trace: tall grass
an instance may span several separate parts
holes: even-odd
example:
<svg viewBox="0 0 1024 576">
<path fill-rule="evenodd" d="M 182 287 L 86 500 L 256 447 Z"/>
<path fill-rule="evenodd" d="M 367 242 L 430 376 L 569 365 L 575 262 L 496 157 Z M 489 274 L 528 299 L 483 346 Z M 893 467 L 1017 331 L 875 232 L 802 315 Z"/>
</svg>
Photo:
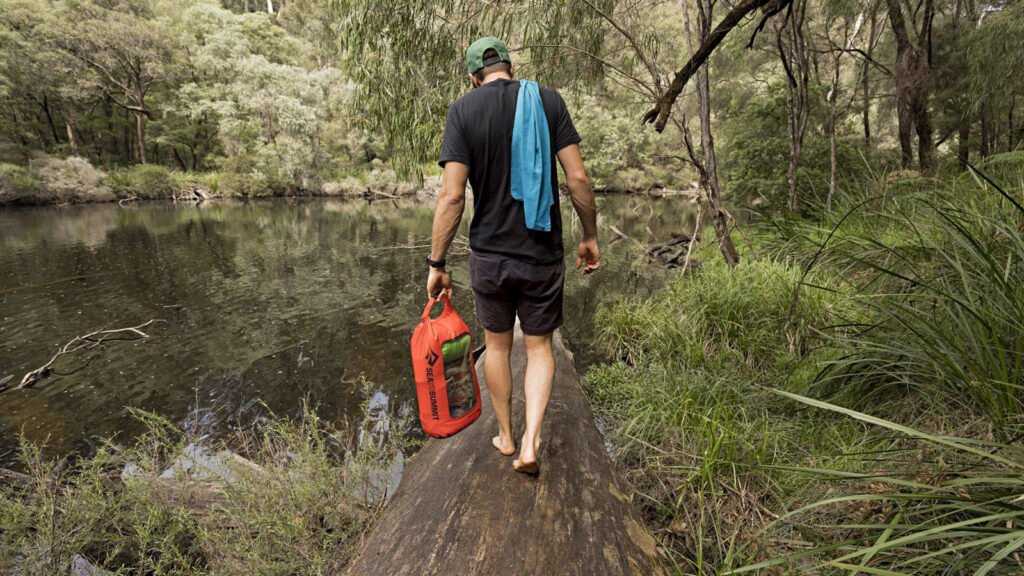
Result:
<svg viewBox="0 0 1024 576">
<path fill-rule="evenodd" d="M 834 346 L 847 354 L 827 366 L 818 379 L 826 390 L 840 393 L 834 398 L 875 402 L 913 390 L 917 395 L 982 414 L 994 428 L 1008 438 L 1024 421 L 1024 403 L 1021 398 L 1024 369 L 1024 211 L 1014 195 L 979 177 L 977 181 L 957 181 L 887 199 L 883 196 L 860 202 L 842 214 L 825 238 L 829 241 L 814 264 L 844 271 L 855 312 L 832 333 Z M 808 227 L 809 235 L 820 236 L 821 228 Z"/>
<path fill-rule="evenodd" d="M 228 575 L 273 574 L 341 574 L 381 503 L 376 477 L 405 444 L 397 421 L 379 441 L 357 444 L 355 429 L 335 429 L 307 408 L 298 420 L 275 419 L 231 443 L 249 459 L 240 459 L 212 444 L 198 445 L 195 439 L 159 417 L 139 413 L 149 430 L 129 447 L 106 442 L 92 456 L 72 462 L 47 460 L 38 446 L 22 445 L 22 463 L 28 473 L 17 482 L 0 482 L 0 574 L 68 574 L 74 565 L 88 564 L 120 574 L 205 574 Z"/>
<path fill-rule="evenodd" d="M 782 220 L 753 234 L 771 259 L 749 261 L 733 270 L 713 264 L 673 283 L 649 301 L 614 304 L 600 314 L 601 340 L 615 362 L 588 374 L 589 391 L 609 429 L 615 454 L 642 495 L 642 507 L 681 574 L 1024 574 L 1024 453 L 1017 442 L 1024 431 L 1024 241 L 1024 173 L 1010 157 L 997 163 L 1009 190 L 979 172 L 941 180 L 899 173 L 843 191 L 819 220 Z"/>
<path fill-rule="evenodd" d="M 785 464 L 806 463 L 808 455 L 839 442 L 859 442 L 857 428 L 826 425 L 799 418 L 787 420 L 778 408 L 782 403 L 760 387 L 766 382 L 798 384 L 814 375 L 798 369 L 802 359 L 814 353 L 816 324 L 828 322 L 838 295 L 820 289 L 795 300 L 801 269 L 781 262 L 751 260 L 733 269 L 711 261 L 698 272 L 678 279 L 653 298 L 639 302 L 622 301 L 601 311 L 599 343 L 619 361 L 591 370 L 587 376 L 588 392 L 608 428 L 615 455 L 639 495 L 641 508 L 665 546 L 679 573 L 714 574 L 758 553 L 747 548 L 737 556 L 736 543 L 749 542 L 759 527 L 767 523 L 787 492 L 813 489 L 806 478 L 780 471 Z"/>
<path fill-rule="evenodd" d="M 934 434 L 825 402 L 775 389 L 778 394 L 806 405 L 835 412 L 868 424 L 881 427 L 928 445 L 939 462 L 918 462 L 912 475 L 877 475 L 869 477 L 873 491 L 843 494 L 806 505 L 784 515 L 766 528 L 771 528 L 823 509 L 841 510 L 852 503 L 875 509 L 877 520 L 865 523 L 846 522 L 842 515 L 817 528 L 842 537 L 835 541 L 726 572 L 730 574 L 757 572 L 773 567 L 801 565 L 818 572 L 841 570 L 848 574 L 877 574 L 889 576 L 912 576 L 930 574 L 1014 575 L 1024 573 L 1024 560 L 1018 552 L 1024 545 L 1024 451 L 1019 445 L 998 444 Z"/>
</svg>

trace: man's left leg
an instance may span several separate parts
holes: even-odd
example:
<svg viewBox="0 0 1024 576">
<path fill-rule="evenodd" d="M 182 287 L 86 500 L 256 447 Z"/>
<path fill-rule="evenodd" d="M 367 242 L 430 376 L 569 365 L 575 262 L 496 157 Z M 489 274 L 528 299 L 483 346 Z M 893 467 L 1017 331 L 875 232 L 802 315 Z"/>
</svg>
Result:
<svg viewBox="0 0 1024 576">
<path fill-rule="evenodd" d="M 498 435 L 492 438 L 492 443 L 499 452 L 506 456 L 511 456 L 516 452 L 511 427 L 511 410 L 512 386 L 510 360 L 510 354 L 513 342 L 513 331 L 495 332 L 485 329 L 486 349 L 484 360 L 485 381 L 492 403 L 498 427 Z"/>
<path fill-rule="evenodd" d="M 554 361 L 552 349 L 552 332 L 541 335 L 524 334 L 524 340 L 527 353 L 527 363 L 524 381 L 525 403 L 525 431 L 521 443 L 519 457 L 512 463 L 516 469 L 527 472 L 534 472 L 538 471 L 537 456 L 541 439 L 540 433 L 547 405 L 551 395 L 554 373 Z"/>
</svg>

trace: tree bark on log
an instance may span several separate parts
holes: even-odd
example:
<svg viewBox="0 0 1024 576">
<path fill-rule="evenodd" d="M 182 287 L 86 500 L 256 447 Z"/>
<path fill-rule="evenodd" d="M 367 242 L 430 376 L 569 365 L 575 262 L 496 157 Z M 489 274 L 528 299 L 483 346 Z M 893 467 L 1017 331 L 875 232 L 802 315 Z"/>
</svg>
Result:
<svg viewBox="0 0 1024 576">
<path fill-rule="evenodd" d="M 429 440 L 405 470 L 400 485 L 348 571 L 351 576 L 420 576 L 458 574 L 544 575 L 548 576 L 609 574 L 664 575 L 654 540 L 639 521 L 625 486 L 617 478 L 567 350 L 556 333 L 554 340 L 555 382 L 543 427 L 539 477 L 534 478 L 512 471 L 512 458 L 501 456 L 490 443 L 497 427 L 485 385 L 482 381 L 484 413 L 477 422 L 450 439 Z M 513 408 L 514 437 L 520 438 L 523 425 L 522 382 L 526 358 L 523 343 L 518 331 L 512 354 L 514 391 Z M 482 360 L 477 366 L 478 375 L 484 375 Z"/>
</svg>

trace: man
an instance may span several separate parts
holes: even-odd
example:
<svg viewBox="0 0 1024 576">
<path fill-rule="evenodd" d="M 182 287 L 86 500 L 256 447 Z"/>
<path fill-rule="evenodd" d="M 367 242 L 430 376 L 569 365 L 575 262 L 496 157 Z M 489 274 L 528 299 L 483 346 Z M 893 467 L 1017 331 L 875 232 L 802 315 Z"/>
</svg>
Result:
<svg viewBox="0 0 1024 576">
<path fill-rule="evenodd" d="M 578 248 L 577 268 L 587 275 L 599 268 L 595 199 L 578 147 L 580 140 L 562 98 L 556 91 L 523 85 L 524 94 L 540 94 L 533 108 L 540 127 L 546 122 L 548 134 L 525 134 L 516 110 L 522 84 L 512 79 L 514 68 L 506 45 L 495 37 L 477 39 L 467 50 L 466 65 L 474 90 L 457 100 L 448 112 L 440 161 L 444 174 L 434 219 L 427 288 L 428 294 L 451 290 L 451 280 L 445 268 L 445 256 L 459 226 L 464 208 L 467 178 L 474 190 L 474 213 L 470 230 L 470 273 L 478 321 L 484 326 L 486 343 L 485 376 L 499 428 L 491 443 L 502 455 L 511 456 L 517 452 L 511 429 L 511 379 L 510 358 L 515 320 L 518 315 L 527 353 L 525 381 L 526 424 L 513 469 L 530 474 L 539 473 L 540 430 L 551 391 L 554 369 L 551 333 L 563 323 L 562 304 L 565 271 L 555 156 L 563 169 L 574 208 L 582 222 L 583 236 Z M 512 197 L 513 169 L 525 170 L 522 165 L 513 166 L 513 140 L 533 135 L 551 153 L 534 157 L 551 179 L 549 196 L 543 179 L 534 182 L 550 203 L 550 216 L 541 203 L 540 215 L 550 231 L 529 224 L 524 202 Z"/>
</svg>

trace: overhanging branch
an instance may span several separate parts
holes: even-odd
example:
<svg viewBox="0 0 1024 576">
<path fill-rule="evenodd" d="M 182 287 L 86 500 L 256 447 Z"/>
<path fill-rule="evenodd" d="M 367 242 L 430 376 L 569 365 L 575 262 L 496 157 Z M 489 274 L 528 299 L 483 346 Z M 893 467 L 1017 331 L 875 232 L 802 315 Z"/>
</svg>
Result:
<svg viewBox="0 0 1024 576">
<path fill-rule="evenodd" d="M 669 88 L 658 100 L 657 105 L 644 115 L 642 123 L 654 123 L 656 131 L 662 132 L 666 126 L 674 104 L 688 81 L 707 60 L 728 34 L 751 13 L 759 8 L 769 15 L 777 14 L 793 0 L 742 0 L 728 12 L 722 20 L 702 43 L 690 59 L 676 74 Z"/>
</svg>

